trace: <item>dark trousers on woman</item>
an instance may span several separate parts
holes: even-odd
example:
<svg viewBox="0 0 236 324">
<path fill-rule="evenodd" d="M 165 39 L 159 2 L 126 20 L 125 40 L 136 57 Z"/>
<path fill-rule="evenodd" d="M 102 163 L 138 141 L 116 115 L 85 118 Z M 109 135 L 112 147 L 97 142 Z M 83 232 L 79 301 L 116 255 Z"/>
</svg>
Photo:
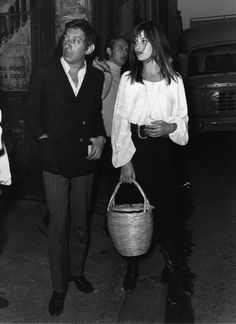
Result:
<svg viewBox="0 0 236 324">
<path fill-rule="evenodd" d="M 150 203 L 154 208 L 153 212 L 155 225 L 155 238 L 159 244 L 160 243 L 174 239 L 178 232 L 177 194 L 176 171 L 179 162 L 176 160 L 175 147 L 176 145 L 167 137 L 163 137 L 140 139 L 137 134 L 134 127 L 132 127 L 132 139 L 136 148 L 132 161 L 134 168 L 137 182 L 140 184 L 146 195 Z M 136 188 L 130 188 L 129 191 L 133 201 L 141 200 L 140 195 Z"/>
<path fill-rule="evenodd" d="M 49 226 L 48 230 L 49 248 L 49 257 L 52 280 L 53 290 L 59 293 L 65 293 L 68 285 L 69 276 L 82 276 L 83 274 L 88 245 L 88 217 L 91 205 L 91 197 L 94 174 L 91 174 L 69 179 L 62 176 L 53 174 L 48 172 L 43 172 L 44 185 L 47 205 L 49 212 Z"/>
<path fill-rule="evenodd" d="M 177 196 L 176 192 L 177 188 L 176 179 L 176 171 L 178 164 L 178 162 L 175 157 L 175 144 L 167 137 L 162 137 L 154 138 L 148 137 L 142 140 L 138 135 L 136 125 L 132 125 L 132 139 L 136 148 L 136 151 L 132 159 L 133 164 L 137 181 L 144 191 L 151 205 L 154 206 L 153 212 L 154 220 L 154 230 L 153 245 L 159 243 L 163 250 L 166 263 L 166 266 L 172 265 L 171 255 L 172 243 L 176 240 L 178 233 L 178 227 Z M 129 199 L 129 203 L 135 203 L 139 202 L 143 199 L 135 186 L 131 185 L 127 185 L 127 190 L 126 199 Z M 132 268 L 137 270 L 138 257 L 134 258 L 128 258 L 128 272 L 132 272 Z"/>
</svg>

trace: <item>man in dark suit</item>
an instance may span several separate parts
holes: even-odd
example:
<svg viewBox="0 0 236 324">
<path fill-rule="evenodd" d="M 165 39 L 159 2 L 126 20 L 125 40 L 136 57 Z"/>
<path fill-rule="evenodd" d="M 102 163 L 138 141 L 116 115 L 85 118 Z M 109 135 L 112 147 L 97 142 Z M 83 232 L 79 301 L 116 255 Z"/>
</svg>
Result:
<svg viewBox="0 0 236 324">
<path fill-rule="evenodd" d="M 26 117 L 27 122 L 33 136 L 39 144 L 39 151 L 42 162 L 44 184 L 47 204 L 49 212 L 49 226 L 48 230 L 49 246 L 49 257 L 52 280 L 53 293 L 49 303 L 49 314 L 56 317 L 62 313 L 69 280 L 74 281 L 79 290 L 85 293 L 93 292 L 93 287 L 84 275 L 84 267 L 88 244 L 88 216 L 91 203 L 91 198 L 94 174 L 98 159 L 100 159 L 105 141 L 105 132 L 101 115 L 102 101 L 101 96 L 103 88 L 104 77 L 102 72 L 92 66 L 86 61 L 86 57 L 92 53 L 95 47 L 95 33 L 87 21 L 83 19 L 76 19 L 66 23 L 62 44 L 63 53 L 61 58 L 40 65 L 32 71 Z"/>
</svg>

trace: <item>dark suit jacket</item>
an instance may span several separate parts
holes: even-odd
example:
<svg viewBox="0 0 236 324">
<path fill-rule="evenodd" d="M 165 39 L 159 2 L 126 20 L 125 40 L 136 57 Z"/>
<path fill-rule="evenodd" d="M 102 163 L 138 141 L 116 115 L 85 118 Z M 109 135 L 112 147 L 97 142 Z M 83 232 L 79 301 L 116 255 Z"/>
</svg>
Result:
<svg viewBox="0 0 236 324">
<path fill-rule="evenodd" d="M 75 177 L 95 172 L 97 160 L 87 160 L 89 139 L 100 135 L 105 136 L 105 132 L 101 113 L 102 105 L 102 100 L 101 98 L 104 78 L 103 73 L 93 67 L 87 63 L 87 70 L 82 85 L 76 98 L 59 59 L 56 59 L 46 63 L 41 64 L 32 70 L 29 92 L 29 97 L 25 117 L 27 124 L 33 136 L 39 145 L 39 152 L 42 163 L 43 170 L 62 175 L 66 177 Z M 47 133 L 48 139 L 37 140 L 41 135 Z"/>
</svg>

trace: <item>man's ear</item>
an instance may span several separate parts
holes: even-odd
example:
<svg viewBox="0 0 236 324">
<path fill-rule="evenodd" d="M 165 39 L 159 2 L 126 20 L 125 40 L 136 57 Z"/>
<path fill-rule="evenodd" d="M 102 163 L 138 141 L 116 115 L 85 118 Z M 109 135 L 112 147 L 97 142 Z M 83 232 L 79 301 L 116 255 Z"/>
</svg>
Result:
<svg viewBox="0 0 236 324">
<path fill-rule="evenodd" d="M 91 54 L 95 49 L 95 45 L 94 44 L 90 44 L 92 45 L 89 45 L 85 52 L 87 56 L 88 55 Z"/>
<path fill-rule="evenodd" d="M 112 54 L 111 48 L 109 46 L 106 50 L 107 55 L 110 57 Z"/>
</svg>

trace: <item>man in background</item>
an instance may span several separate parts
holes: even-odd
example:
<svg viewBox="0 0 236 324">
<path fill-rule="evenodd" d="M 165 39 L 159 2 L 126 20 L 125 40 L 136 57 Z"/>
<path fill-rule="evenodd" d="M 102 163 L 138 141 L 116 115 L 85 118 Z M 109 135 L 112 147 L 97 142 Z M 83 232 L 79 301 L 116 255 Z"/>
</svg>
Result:
<svg viewBox="0 0 236 324">
<path fill-rule="evenodd" d="M 111 132 L 114 108 L 119 84 L 122 72 L 124 71 L 127 63 L 129 47 L 129 41 L 125 34 L 117 33 L 108 37 L 105 47 L 105 60 L 98 58 L 94 60 L 93 65 L 104 72 L 105 79 L 104 83 L 102 116 L 106 132 L 106 142 L 100 163 L 100 176 L 98 190 L 98 195 L 96 211 L 98 212 L 105 213 L 107 204 L 110 196 L 119 177 L 119 170 L 114 168 L 111 162 L 112 155 L 111 140 Z M 106 221 L 103 228 L 106 230 Z"/>
</svg>

